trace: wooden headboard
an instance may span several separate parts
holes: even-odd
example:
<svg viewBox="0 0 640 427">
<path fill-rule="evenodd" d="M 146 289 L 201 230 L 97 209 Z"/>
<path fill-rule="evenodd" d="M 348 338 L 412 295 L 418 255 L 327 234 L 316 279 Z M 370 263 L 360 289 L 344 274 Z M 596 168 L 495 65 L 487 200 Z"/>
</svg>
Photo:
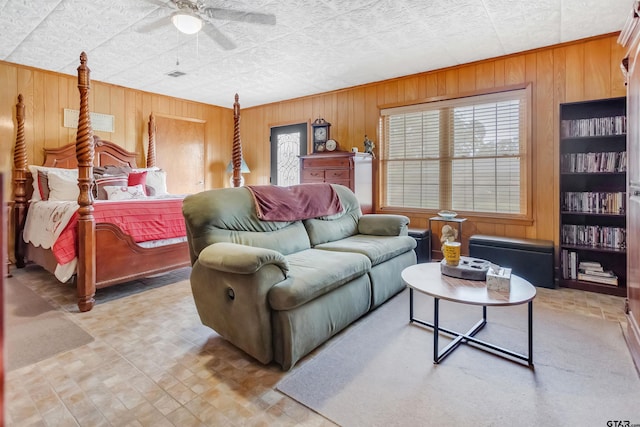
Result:
<svg viewBox="0 0 640 427">
<path fill-rule="evenodd" d="M 136 153 L 130 152 L 110 141 L 103 140 L 94 135 L 94 153 L 93 166 L 128 166 L 132 168 L 137 168 L 136 157 Z M 55 167 L 71 169 L 76 169 L 78 166 L 76 154 L 76 144 L 72 143 L 60 148 L 50 149 L 44 149 L 45 153 L 45 158 L 43 166 Z"/>
</svg>

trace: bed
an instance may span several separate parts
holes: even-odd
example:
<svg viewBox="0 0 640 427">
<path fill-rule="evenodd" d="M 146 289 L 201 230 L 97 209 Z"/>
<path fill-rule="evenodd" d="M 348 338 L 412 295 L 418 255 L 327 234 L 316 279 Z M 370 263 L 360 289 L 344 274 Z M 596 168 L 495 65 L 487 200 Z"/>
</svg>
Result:
<svg viewBox="0 0 640 427">
<path fill-rule="evenodd" d="M 89 107 L 90 80 L 86 54 L 82 52 L 78 69 L 78 86 L 80 94 L 80 108 L 76 142 L 57 149 L 45 149 L 45 159 L 41 167 L 27 165 L 26 146 L 24 131 L 24 105 L 20 94 L 16 108 L 17 127 L 13 171 L 16 267 L 21 268 L 29 262 L 37 264 L 59 277 L 60 257 L 55 245 L 46 248 L 39 244 L 40 232 L 31 229 L 32 217 L 37 217 L 41 206 L 57 204 L 61 207 L 49 207 L 49 216 L 59 218 L 63 213 L 70 218 L 47 227 L 56 229 L 55 238 L 65 235 L 75 264 L 63 276 L 71 275 L 76 284 L 79 311 L 86 312 L 94 307 L 96 289 L 102 288 L 170 271 L 190 265 L 190 258 L 181 210 L 182 196 L 164 194 L 148 197 L 152 188 L 140 182 L 120 188 L 124 195 L 116 194 L 118 185 L 98 187 L 95 172 L 112 170 L 118 168 L 127 170 L 127 177 L 146 175 L 150 171 L 158 171 L 155 162 L 155 129 L 153 115 L 149 120 L 149 143 L 145 168 L 138 168 L 136 162 L 137 155 L 122 148 L 116 144 L 93 136 L 90 120 Z M 163 230 L 171 228 L 170 237 L 156 235 L 142 236 L 150 223 Z M 37 200 L 44 194 L 40 172 L 46 170 L 50 193 L 47 201 Z M 71 192 L 68 179 L 72 179 L 78 199 L 69 201 L 65 194 Z M 138 219 L 128 226 L 124 224 L 132 215 L 123 215 L 124 211 L 137 213 Z M 108 191 L 109 200 L 100 200 L 97 191 Z M 170 216 L 170 228 L 164 225 Z M 142 232 L 137 234 L 131 231 L 137 228 Z"/>
</svg>

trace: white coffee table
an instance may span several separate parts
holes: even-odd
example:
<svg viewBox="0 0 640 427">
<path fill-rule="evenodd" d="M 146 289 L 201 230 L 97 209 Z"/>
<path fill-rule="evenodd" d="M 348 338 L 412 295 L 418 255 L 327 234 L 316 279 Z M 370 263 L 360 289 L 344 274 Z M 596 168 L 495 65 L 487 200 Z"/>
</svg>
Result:
<svg viewBox="0 0 640 427">
<path fill-rule="evenodd" d="M 511 288 L 509 292 L 503 292 L 488 290 L 484 281 L 477 281 L 462 279 L 446 276 L 441 274 L 439 262 L 415 264 L 403 270 L 401 276 L 410 289 L 410 321 L 432 328 L 434 332 L 434 350 L 433 363 L 438 364 L 456 348 L 462 343 L 472 343 L 526 362 L 533 368 L 532 347 L 533 343 L 532 334 L 533 309 L 532 302 L 536 295 L 536 288 L 521 277 L 511 274 Z M 524 355 L 478 339 L 474 337 L 487 323 L 487 306 L 511 306 L 528 303 L 528 354 Z M 439 299 L 465 304 L 482 306 L 482 319 L 466 332 L 462 333 L 441 327 L 439 323 Z M 413 294 L 414 290 L 430 296 L 434 298 L 434 319 L 433 323 L 418 319 L 414 317 L 414 309 Z M 455 338 L 441 352 L 438 347 L 438 337 L 441 332 L 449 335 Z"/>
</svg>

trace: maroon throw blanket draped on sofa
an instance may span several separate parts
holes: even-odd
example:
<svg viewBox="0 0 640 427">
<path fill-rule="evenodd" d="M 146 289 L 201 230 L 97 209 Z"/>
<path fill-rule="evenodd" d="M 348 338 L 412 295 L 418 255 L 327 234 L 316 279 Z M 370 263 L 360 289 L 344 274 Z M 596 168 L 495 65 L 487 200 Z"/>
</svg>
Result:
<svg viewBox="0 0 640 427">
<path fill-rule="evenodd" d="M 324 183 L 303 184 L 286 187 L 272 185 L 254 186 L 246 186 L 252 194 L 255 201 L 258 218 L 267 221 L 292 221 L 336 214 L 342 211 L 342 205 L 336 192 L 330 184 Z"/>
</svg>

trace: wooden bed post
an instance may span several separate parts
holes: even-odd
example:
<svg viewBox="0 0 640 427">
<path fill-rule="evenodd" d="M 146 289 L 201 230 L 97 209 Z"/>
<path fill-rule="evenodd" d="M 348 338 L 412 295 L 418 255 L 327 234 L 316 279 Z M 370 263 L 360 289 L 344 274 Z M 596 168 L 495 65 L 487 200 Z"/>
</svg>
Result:
<svg viewBox="0 0 640 427">
<path fill-rule="evenodd" d="M 25 266 L 25 247 L 22 238 L 22 231 L 24 224 L 26 214 L 27 194 L 26 188 L 27 180 L 27 164 L 26 145 L 24 129 L 25 115 L 25 107 L 22 94 L 19 94 L 16 106 L 16 115 L 17 127 L 14 154 L 13 176 L 14 196 L 14 223 L 15 227 L 14 238 L 14 248 L 17 267 L 21 268 Z"/>
<path fill-rule="evenodd" d="M 148 130 L 149 140 L 148 145 L 148 149 L 146 163 L 146 168 L 154 167 L 156 166 L 155 137 L 156 131 L 156 127 L 155 118 L 152 112 L 149 117 Z"/>
<path fill-rule="evenodd" d="M 95 224 L 93 214 L 93 198 L 91 192 L 91 186 L 93 173 L 94 141 L 90 118 L 89 105 L 90 77 L 90 69 L 86 66 L 87 58 L 86 52 L 82 52 L 80 56 L 80 65 L 78 69 L 78 87 L 80 94 L 80 107 L 76 140 L 76 157 L 78 165 L 78 184 L 80 192 L 78 199 L 78 253 L 77 276 L 78 308 L 83 312 L 91 310 L 95 303 L 94 299 L 96 278 L 96 257 Z"/>
<path fill-rule="evenodd" d="M 233 176 L 233 187 L 239 187 L 241 184 L 241 174 L 242 150 L 240 136 L 240 106 L 238 93 L 235 94 L 234 111 L 234 124 L 233 147 L 232 154 Z"/>
</svg>

